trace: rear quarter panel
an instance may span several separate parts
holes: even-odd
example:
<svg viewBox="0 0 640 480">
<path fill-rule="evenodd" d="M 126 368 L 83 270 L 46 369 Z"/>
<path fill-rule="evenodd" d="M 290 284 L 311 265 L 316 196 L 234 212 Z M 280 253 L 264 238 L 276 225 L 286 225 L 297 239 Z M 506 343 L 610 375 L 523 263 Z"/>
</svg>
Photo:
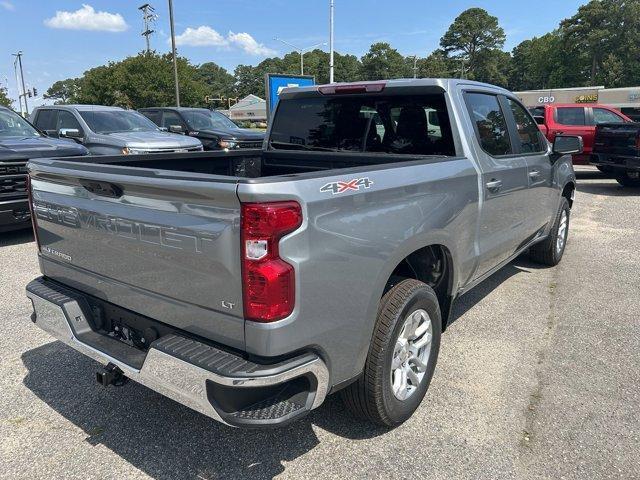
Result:
<svg viewBox="0 0 640 480">
<path fill-rule="evenodd" d="M 295 200 L 302 205 L 304 220 L 301 228 L 280 240 L 280 255 L 296 269 L 296 304 L 294 312 L 287 319 L 267 324 L 245 322 L 246 351 L 260 355 L 280 355 L 297 349 L 316 348 L 329 364 L 333 385 L 352 378 L 362 370 L 373 330 L 379 301 L 390 274 L 406 255 L 426 245 L 440 244 L 449 249 L 454 260 L 454 286 L 462 278 L 468 277 L 475 264 L 474 239 L 476 230 L 478 207 L 477 172 L 468 158 L 459 158 L 398 165 L 377 170 L 347 171 L 330 176 L 266 183 L 241 183 L 238 187 L 240 202 Z M 345 182 L 366 177 L 372 182 L 369 188 L 360 187 L 358 191 L 349 190 L 335 194 L 321 190 L 323 186 L 339 181 Z"/>
</svg>

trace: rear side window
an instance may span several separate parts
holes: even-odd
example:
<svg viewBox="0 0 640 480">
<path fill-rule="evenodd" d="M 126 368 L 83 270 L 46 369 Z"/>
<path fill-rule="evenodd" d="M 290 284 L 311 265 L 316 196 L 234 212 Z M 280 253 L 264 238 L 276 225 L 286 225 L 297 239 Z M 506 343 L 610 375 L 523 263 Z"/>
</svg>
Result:
<svg viewBox="0 0 640 480">
<path fill-rule="evenodd" d="M 499 104 L 497 96 L 491 94 L 475 93 L 466 93 L 465 100 L 481 146 L 486 152 L 494 156 L 507 155 L 513 153 L 505 116 Z"/>
<path fill-rule="evenodd" d="M 542 141 L 542 136 L 538 127 L 524 107 L 511 99 L 507 99 L 510 108 L 513 114 L 516 124 L 517 132 L 520 143 L 520 153 L 526 153 L 541 152 L 545 150 L 545 146 Z"/>
<path fill-rule="evenodd" d="M 156 125 L 161 126 L 161 122 L 162 112 L 160 111 L 143 111 L 139 113 L 141 113 L 144 115 L 156 124 Z"/>
<path fill-rule="evenodd" d="M 37 118 L 36 116 L 35 126 L 41 130 L 57 130 L 57 111 L 50 109 L 43 109 L 38 111 Z"/>
<path fill-rule="evenodd" d="M 580 107 L 558 107 L 556 111 L 556 119 L 557 123 L 564 125 L 568 125 L 581 126 L 586 125 L 586 121 L 585 112 L 584 108 Z"/>
<path fill-rule="evenodd" d="M 593 112 L 594 120 L 595 124 L 608 123 L 623 123 L 626 121 L 622 117 L 606 109 L 600 108 L 593 108 Z"/>
<path fill-rule="evenodd" d="M 282 100 L 279 104 L 273 123 L 270 139 L 270 147 L 274 149 L 310 150 L 385 153 L 414 155 L 439 155 L 454 156 L 455 150 L 447 109 L 443 94 L 417 95 L 376 95 L 315 96 Z"/>
</svg>

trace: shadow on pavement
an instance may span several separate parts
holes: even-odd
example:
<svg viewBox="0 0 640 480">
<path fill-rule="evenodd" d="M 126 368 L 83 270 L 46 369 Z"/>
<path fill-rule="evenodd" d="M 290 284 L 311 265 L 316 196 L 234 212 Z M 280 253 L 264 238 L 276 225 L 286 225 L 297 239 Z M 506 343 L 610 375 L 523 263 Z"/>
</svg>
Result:
<svg viewBox="0 0 640 480">
<path fill-rule="evenodd" d="M 23 383 L 50 407 L 82 429 L 88 435 L 86 441 L 93 445 L 102 444 L 131 464 L 154 478 L 172 479 L 179 478 L 272 478 L 284 471 L 283 462 L 291 461 L 313 449 L 319 442 L 313 428 L 314 424 L 343 437 L 354 439 L 372 438 L 388 431 L 356 419 L 345 410 L 338 395 L 329 396 L 323 405 L 298 422 L 279 429 L 247 430 L 234 429 L 220 424 L 134 382 L 129 382 L 123 387 L 102 387 L 95 383 L 95 372 L 100 365 L 58 341 L 25 352 L 21 357 L 28 371 Z"/>
<path fill-rule="evenodd" d="M 510 263 L 476 286 L 467 293 L 457 299 L 453 307 L 449 323 L 450 326 L 474 306 L 480 302 L 495 289 L 510 278 L 521 273 L 529 273 L 529 270 L 545 269 L 550 267 L 532 262 L 528 258 L 526 253 L 521 255 Z"/>
<path fill-rule="evenodd" d="M 324 404 L 303 419 L 283 428 L 266 430 L 240 430 L 222 425 L 134 382 L 130 382 L 123 387 L 101 387 L 95 381 L 94 372 L 99 368 L 98 364 L 58 341 L 24 352 L 21 359 L 28 371 L 23 383 L 45 403 L 85 432 L 89 443 L 104 445 L 135 467 L 155 478 L 272 478 L 284 471 L 284 464 L 312 450 L 319 442 L 313 427 L 318 426 L 339 436 L 355 440 L 377 437 L 389 430 L 359 420 L 347 411 L 337 395 L 329 396 Z M 452 322 L 459 318 L 506 280 L 517 274 L 544 267 L 530 262 L 525 256 L 521 256 L 486 280 L 456 302 L 452 316 Z"/>
<path fill-rule="evenodd" d="M 577 189 L 580 192 L 599 195 L 616 196 L 627 196 L 627 197 L 640 195 L 640 188 L 624 187 L 619 184 L 614 180 L 608 180 L 596 182 L 592 181 L 585 182 L 578 180 Z"/>
<path fill-rule="evenodd" d="M 0 247 L 5 246 L 9 246 L 22 244 L 34 241 L 34 237 L 33 232 L 30 225 L 29 228 L 15 231 L 0 233 Z"/>
</svg>

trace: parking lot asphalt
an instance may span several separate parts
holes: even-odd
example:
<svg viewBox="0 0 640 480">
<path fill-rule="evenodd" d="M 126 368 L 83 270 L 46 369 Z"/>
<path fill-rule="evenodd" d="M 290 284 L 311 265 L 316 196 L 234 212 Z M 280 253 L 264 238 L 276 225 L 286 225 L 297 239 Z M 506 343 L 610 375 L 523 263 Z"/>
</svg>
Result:
<svg viewBox="0 0 640 480">
<path fill-rule="evenodd" d="M 54 478 L 101 479 L 148 478 L 171 479 L 194 478 L 427 478 L 431 479 L 640 478 L 640 191 L 620 188 L 616 182 L 582 169 L 572 217 L 569 241 L 562 264 L 554 268 L 542 268 L 521 257 L 459 300 L 454 313 L 455 321 L 444 335 L 437 369 L 429 393 L 413 418 L 395 430 L 380 429 L 353 419 L 334 397 L 301 421 L 279 430 L 242 431 L 228 428 L 132 382 L 121 388 L 103 388 L 95 382 L 96 363 L 51 338 L 29 322 L 30 304 L 24 295 L 24 286 L 38 274 L 35 245 L 27 232 L 0 235 L 0 479 Z"/>
</svg>

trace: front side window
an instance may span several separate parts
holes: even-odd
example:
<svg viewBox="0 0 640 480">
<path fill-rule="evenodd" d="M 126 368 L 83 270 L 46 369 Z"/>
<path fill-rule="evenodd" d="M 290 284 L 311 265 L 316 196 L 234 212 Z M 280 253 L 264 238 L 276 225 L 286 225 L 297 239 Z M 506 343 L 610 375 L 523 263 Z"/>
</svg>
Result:
<svg viewBox="0 0 640 480">
<path fill-rule="evenodd" d="M 469 113 L 477 131 L 478 138 L 482 148 L 488 153 L 494 156 L 507 155 L 513 153 L 505 116 L 500 106 L 497 95 L 478 93 L 466 93 L 465 99 Z"/>
<path fill-rule="evenodd" d="M 78 121 L 74 116 L 74 115 L 69 112 L 61 110 L 58 115 L 57 129 L 59 130 L 64 128 L 67 129 L 76 129 L 80 132 L 82 132 L 82 129 Z"/>
<path fill-rule="evenodd" d="M 528 112 L 519 104 L 511 99 L 508 99 L 508 103 L 515 119 L 518 136 L 520 143 L 520 153 L 544 152 L 545 146 L 542 141 L 542 135 L 537 125 L 532 119 Z"/>
<path fill-rule="evenodd" d="M 606 109 L 600 108 L 593 108 L 593 112 L 594 120 L 595 124 L 608 123 L 624 123 L 625 121 L 623 118 L 613 112 Z"/>
<path fill-rule="evenodd" d="M 14 137 L 36 137 L 41 136 L 39 132 L 18 114 L 10 110 L 0 109 L 0 139 Z"/>
<path fill-rule="evenodd" d="M 172 126 L 178 126 L 183 127 L 184 123 L 181 118 L 180 115 L 175 112 L 169 111 L 163 111 L 162 127 L 169 129 Z"/>
<path fill-rule="evenodd" d="M 232 130 L 238 129 L 237 125 L 222 113 L 206 110 L 186 110 L 182 112 L 185 119 L 190 129 L 195 130 L 215 130 L 220 129 L 227 130 L 231 129 Z"/>
<path fill-rule="evenodd" d="M 581 126 L 586 125 L 585 111 L 583 107 L 557 107 L 557 116 L 556 121 L 560 124 L 570 126 Z"/>
<path fill-rule="evenodd" d="M 455 149 L 445 102 L 442 94 L 420 95 L 377 95 L 321 96 L 280 100 L 271 131 L 270 146 L 274 149 L 299 149 L 420 155 L 436 155 L 455 156 Z M 430 133 L 429 111 L 436 111 L 441 135 L 435 136 Z"/>
<path fill-rule="evenodd" d="M 106 134 L 120 132 L 130 132 L 157 131 L 158 127 L 143 115 L 133 111 L 117 110 L 111 111 L 101 110 L 92 111 L 88 110 L 79 112 L 82 118 L 93 132 L 101 134 Z"/>
</svg>

